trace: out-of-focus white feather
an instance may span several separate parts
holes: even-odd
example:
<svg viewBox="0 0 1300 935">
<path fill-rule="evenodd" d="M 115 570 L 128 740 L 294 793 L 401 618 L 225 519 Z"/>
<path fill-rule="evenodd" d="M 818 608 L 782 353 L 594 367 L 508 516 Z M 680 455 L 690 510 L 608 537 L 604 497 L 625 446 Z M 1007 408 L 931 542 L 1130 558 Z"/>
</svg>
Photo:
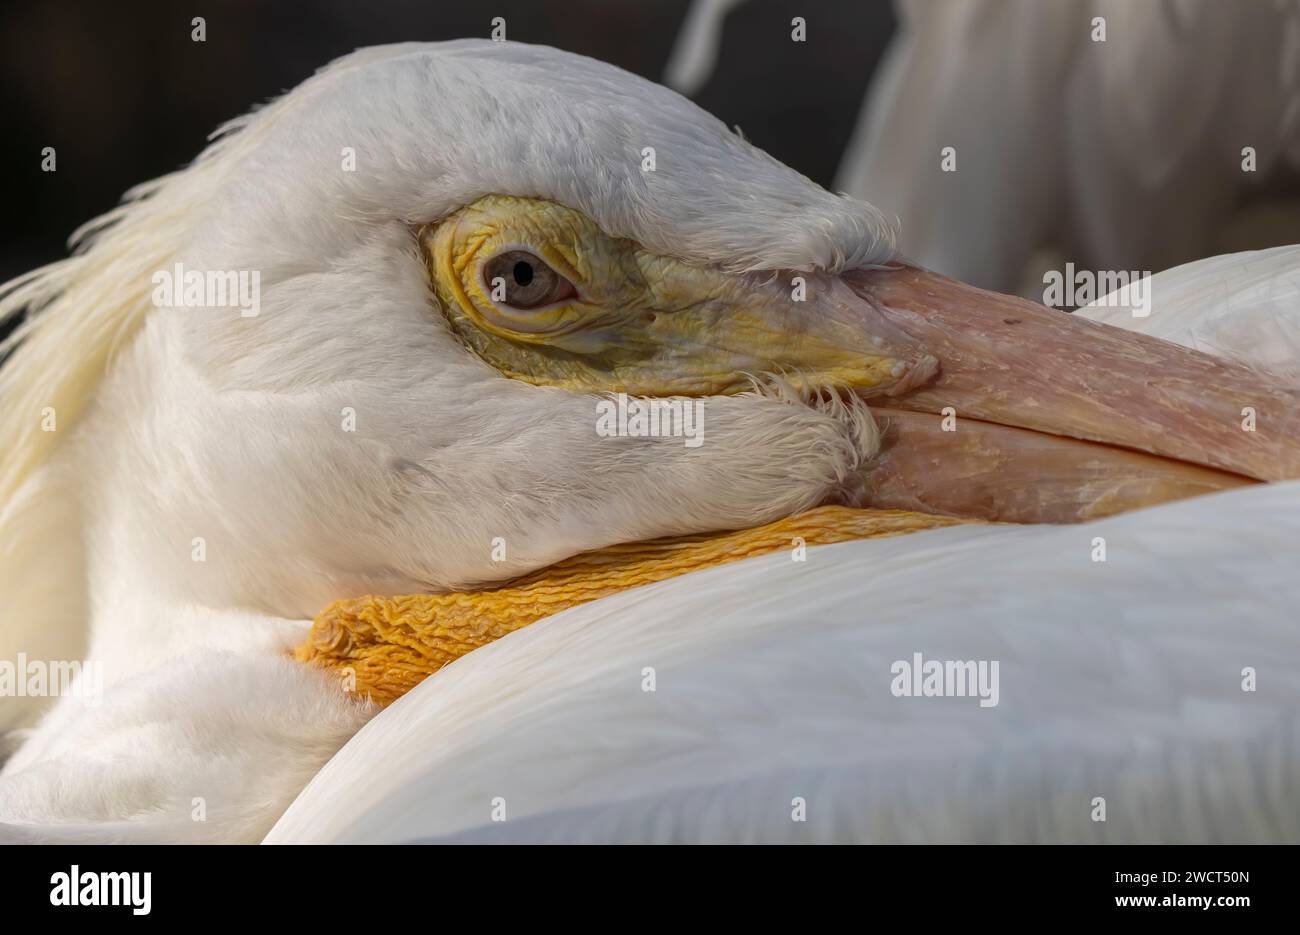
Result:
<svg viewBox="0 0 1300 935">
<path fill-rule="evenodd" d="M 692 96 L 702 88 L 712 74 L 716 64 L 722 24 L 727 14 L 744 0 L 693 0 L 680 28 L 664 72 L 664 83 L 686 96 Z"/>
<path fill-rule="evenodd" d="M 836 179 L 836 187 L 873 202 L 881 211 L 904 219 L 898 246 L 905 255 L 939 272 L 1004 292 L 1038 280 L 1044 270 L 1029 268 L 1037 251 L 1049 250 L 1083 269 L 1160 270 L 1193 259 L 1265 244 L 1300 241 L 1300 211 L 1292 181 L 1288 208 L 1270 211 L 1253 204 L 1263 196 L 1275 203 L 1300 167 L 1300 3 L 1295 0 L 1136 2 L 1129 0 L 899 0 L 901 29 L 880 67 Z M 1254 151 L 1254 171 L 1243 171 L 1244 148 Z M 950 146 L 956 171 L 943 171 L 942 159 Z"/>
</svg>

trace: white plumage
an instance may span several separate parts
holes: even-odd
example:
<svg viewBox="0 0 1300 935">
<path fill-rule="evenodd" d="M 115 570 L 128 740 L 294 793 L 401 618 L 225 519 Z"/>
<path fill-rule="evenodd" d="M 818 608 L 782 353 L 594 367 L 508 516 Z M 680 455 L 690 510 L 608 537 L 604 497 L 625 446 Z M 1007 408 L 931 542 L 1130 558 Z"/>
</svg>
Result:
<svg viewBox="0 0 1300 935">
<path fill-rule="evenodd" d="M 834 185 L 904 220 L 901 252 L 929 268 L 988 288 L 1042 297 L 1041 274 L 1070 260 L 1080 268 L 1158 271 L 1192 259 L 1268 244 L 1300 241 L 1300 216 L 1294 179 L 1300 168 L 1300 4 L 1293 0 L 1138 2 L 1130 0 L 898 0 L 900 29 L 877 73 Z"/>
</svg>

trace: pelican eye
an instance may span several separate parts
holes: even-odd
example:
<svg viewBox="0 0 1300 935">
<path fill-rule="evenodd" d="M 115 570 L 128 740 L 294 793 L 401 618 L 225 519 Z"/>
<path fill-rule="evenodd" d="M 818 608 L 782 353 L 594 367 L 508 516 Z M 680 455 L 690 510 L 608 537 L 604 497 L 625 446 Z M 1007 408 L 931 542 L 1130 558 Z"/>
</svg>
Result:
<svg viewBox="0 0 1300 935">
<path fill-rule="evenodd" d="M 527 310 L 554 304 L 576 296 L 576 290 L 571 283 L 534 254 L 520 250 L 512 250 L 495 255 L 484 264 L 483 275 L 486 287 L 494 302 L 516 309 Z"/>
</svg>

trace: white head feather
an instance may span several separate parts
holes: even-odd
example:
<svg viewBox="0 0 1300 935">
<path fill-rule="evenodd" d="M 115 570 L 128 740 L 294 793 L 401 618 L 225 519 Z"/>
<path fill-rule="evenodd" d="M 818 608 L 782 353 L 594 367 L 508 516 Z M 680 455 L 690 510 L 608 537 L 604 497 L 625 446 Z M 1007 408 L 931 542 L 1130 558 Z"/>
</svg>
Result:
<svg viewBox="0 0 1300 935">
<path fill-rule="evenodd" d="M 188 640 L 157 621 L 160 604 L 249 609 L 306 618 L 331 599 L 361 592 L 446 588 L 506 577 L 609 542 L 757 523 L 826 500 L 871 449 L 862 411 L 828 411 L 777 392 L 707 400 L 707 444 L 696 450 L 634 437 L 613 445 L 595 435 L 594 397 L 509 381 L 462 349 L 437 313 L 411 230 L 490 192 L 551 199 L 587 213 L 612 235 L 633 238 L 651 250 L 726 269 L 843 269 L 887 261 L 893 235 L 871 206 L 829 193 L 761 152 L 674 92 L 602 63 L 548 48 L 478 41 L 369 48 L 339 61 L 274 103 L 227 126 L 192 167 L 135 189 L 122 206 L 80 232 L 78 254 L 12 283 L 0 314 L 36 308 L 0 376 L 0 532 L 0 587 L 22 611 L 0 623 L 1 650 L 36 649 L 69 657 L 93 620 L 94 651 L 126 675 Z M 179 262 L 188 269 L 259 271 L 262 311 L 254 319 L 230 309 L 154 309 L 152 275 Z M 644 147 L 656 149 L 656 171 L 642 172 Z M 57 432 L 41 431 L 46 407 L 57 413 Z M 356 412 L 356 432 L 340 429 L 345 407 Z M 491 561 L 495 539 L 506 542 L 507 561 Z M 190 560 L 198 538 L 205 542 L 206 563 Z M 345 148 L 355 153 L 356 171 L 343 169 Z"/>
</svg>

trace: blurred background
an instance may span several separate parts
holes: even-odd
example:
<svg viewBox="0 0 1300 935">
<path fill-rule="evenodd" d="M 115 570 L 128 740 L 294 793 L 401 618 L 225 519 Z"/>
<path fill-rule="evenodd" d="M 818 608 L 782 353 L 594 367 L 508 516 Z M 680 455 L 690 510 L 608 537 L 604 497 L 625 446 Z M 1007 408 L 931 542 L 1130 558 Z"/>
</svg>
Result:
<svg viewBox="0 0 1300 935">
<path fill-rule="evenodd" d="M 1065 267 L 1153 272 L 1202 256 L 1300 241 L 1300 0 L 494 0 L 490 5 L 434 0 L 293 3 L 205 0 L 202 4 L 69 2 L 8 3 L 0 14 L 0 63 L 5 97 L 0 117 L 5 217 L 0 233 L 0 281 L 65 254 L 67 237 L 78 224 L 110 208 L 129 186 L 187 164 L 218 124 L 291 88 L 327 62 L 362 45 L 489 35 L 493 16 L 506 18 L 508 39 L 553 45 L 599 58 L 677 88 L 770 153 L 826 186 L 869 200 L 900 219 L 902 249 L 913 260 L 980 285 L 1041 298 L 1043 271 Z M 206 42 L 191 40 L 194 16 L 205 17 Z M 43 148 L 55 148 L 57 172 L 42 171 Z"/>
</svg>

